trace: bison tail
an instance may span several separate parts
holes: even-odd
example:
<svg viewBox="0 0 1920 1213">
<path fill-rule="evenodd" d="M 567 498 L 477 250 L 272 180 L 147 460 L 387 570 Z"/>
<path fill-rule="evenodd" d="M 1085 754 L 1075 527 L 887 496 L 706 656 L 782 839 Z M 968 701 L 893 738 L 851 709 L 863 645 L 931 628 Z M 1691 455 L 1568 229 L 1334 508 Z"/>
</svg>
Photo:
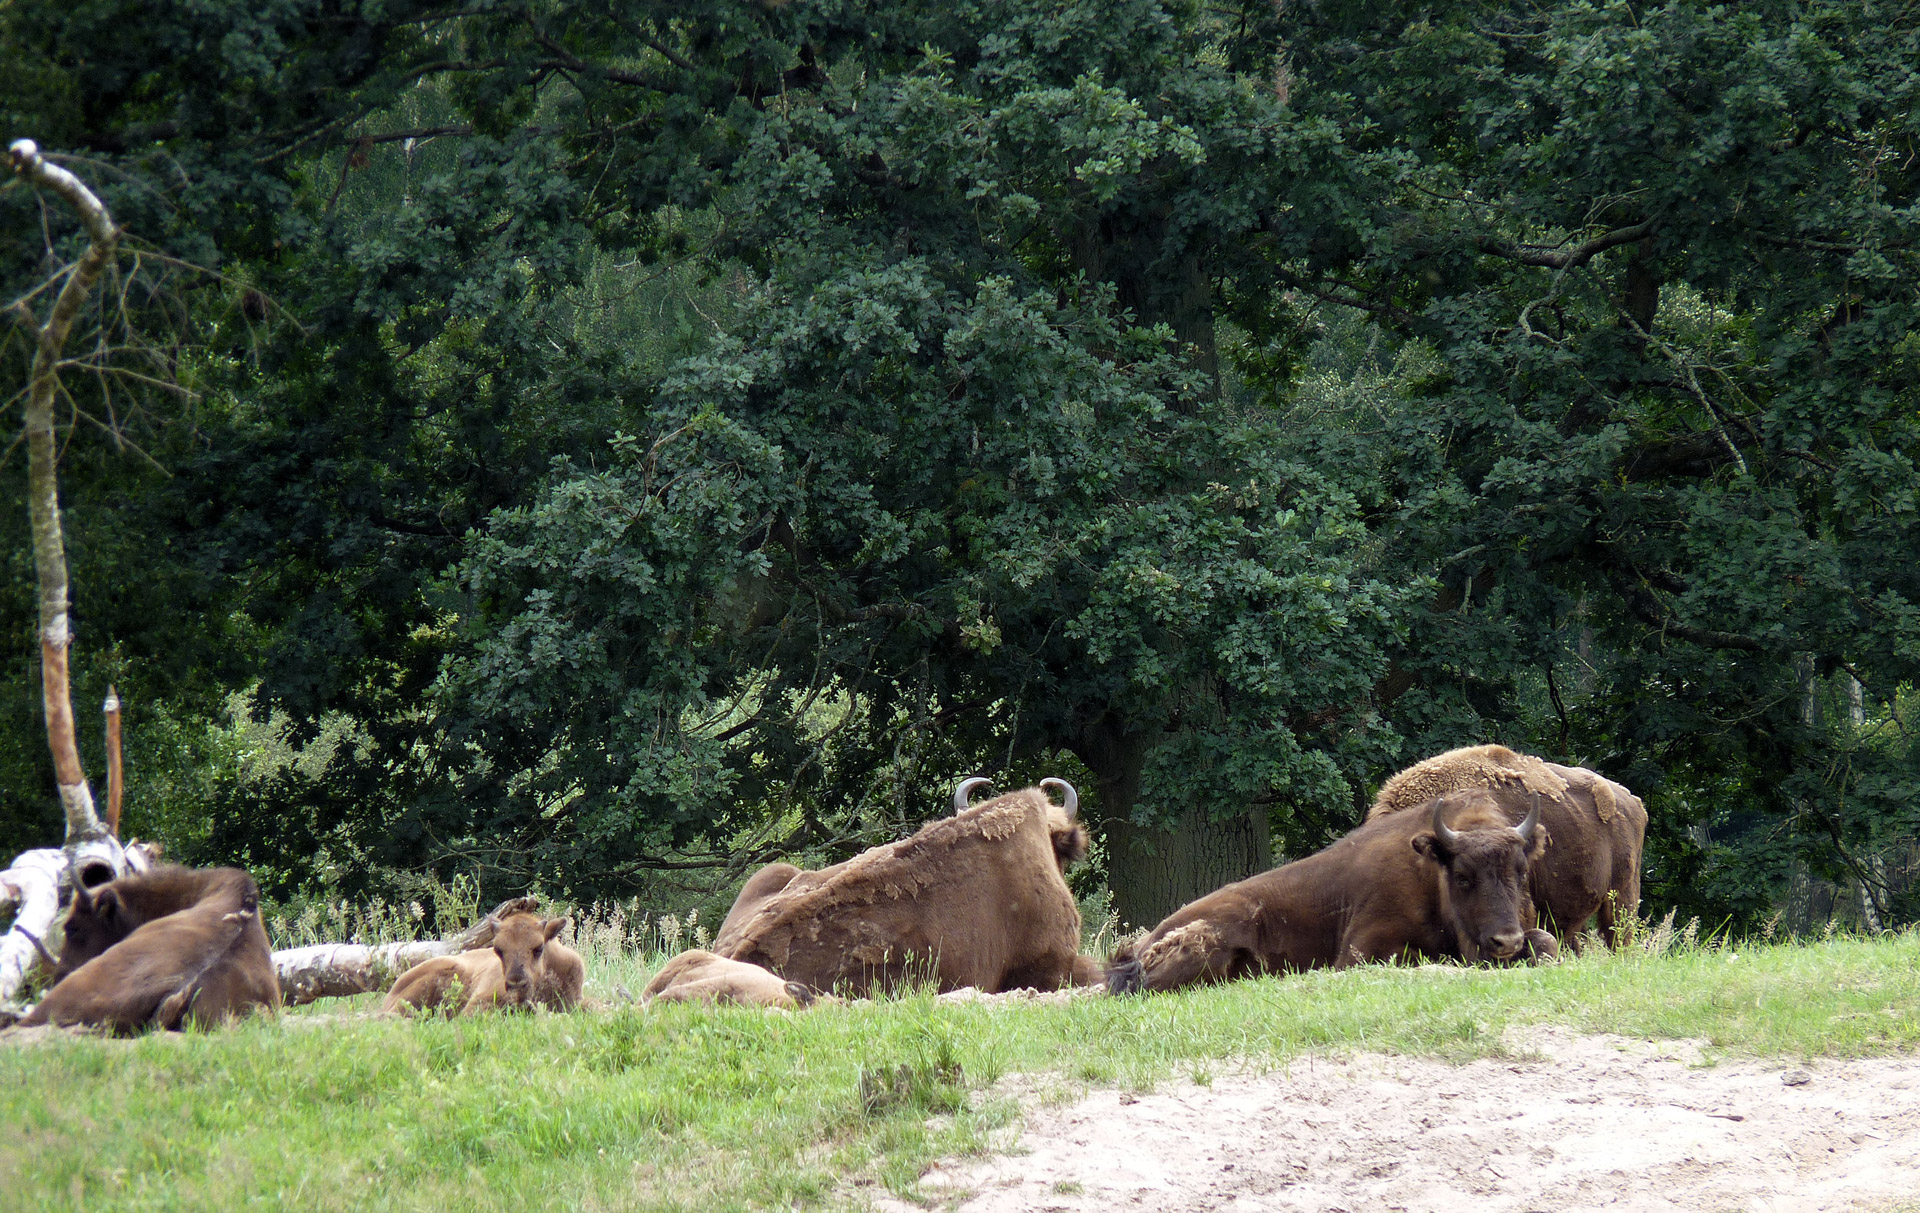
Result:
<svg viewBox="0 0 1920 1213">
<path fill-rule="evenodd" d="M 1144 986 L 1144 966 L 1139 960 L 1128 957 L 1117 956 L 1106 969 L 1106 984 L 1110 995 L 1127 995 L 1140 993 Z"/>
</svg>

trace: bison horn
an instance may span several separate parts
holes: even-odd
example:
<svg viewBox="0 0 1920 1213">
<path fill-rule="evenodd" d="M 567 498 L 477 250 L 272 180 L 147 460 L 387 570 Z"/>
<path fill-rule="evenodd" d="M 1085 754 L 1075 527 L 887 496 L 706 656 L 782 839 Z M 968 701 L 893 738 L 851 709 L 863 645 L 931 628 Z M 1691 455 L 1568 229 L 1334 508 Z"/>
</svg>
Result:
<svg viewBox="0 0 1920 1213">
<path fill-rule="evenodd" d="M 983 785 L 991 785 L 991 780 L 985 777 L 971 777 L 958 784 L 954 796 L 954 809 L 956 813 L 964 811 L 968 808 L 970 796 L 974 789 Z"/>
<path fill-rule="evenodd" d="M 1532 798 L 1532 806 L 1528 814 L 1521 824 L 1516 829 L 1522 843 L 1530 843 L 1541 816 L 1541 799 L 1539 793 L 1535 792 Z"/>
<path fill-rule="evenodd" d="M 1039 786 L 1043 788 L 1057 787 L 1062 790 L 1064 811 L 1067 818 L 1071 820 L 1077 818 L 1078 801 L 1077 792 L 1071 784 L 1062 779 L 1050 777 L 1041 780 Z"/>
<path fill-rule="evenodd" d="M 1434 834 L 1446 851 L 1452 852 L 1458 849 L 1458 834 L 1445 824 L 1443 817 L 1443 803 L 1435 802 L 1432 813 L 1432 822 Z"/>
</svg>

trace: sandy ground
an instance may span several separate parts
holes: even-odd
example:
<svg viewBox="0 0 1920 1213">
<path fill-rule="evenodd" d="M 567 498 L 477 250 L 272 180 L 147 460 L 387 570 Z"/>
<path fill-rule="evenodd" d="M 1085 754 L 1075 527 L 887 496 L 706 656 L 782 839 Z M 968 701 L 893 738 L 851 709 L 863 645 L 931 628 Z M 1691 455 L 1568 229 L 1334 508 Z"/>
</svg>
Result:
<svg viewBox="0 0 1920 1213">
<path fill-rule="evenodd" d="M 1920 1209 L 1920 1058 L 1812 1063 L 1724 1059 L 1706 1065 L 1699 1042 L 1652 1042 L 1542 1028 L 1509 1034 L 1512 1057 L 1465 1064 L 1377 1055 L 1304 1059 L 1277 1073 L 1217 1075 L 1206 1086 L 1183 1080 L 1144 1095 L 1104 1089 L 1067 1104 L 1028 1095 L 1023 1125 L 1005 1156 L 957 1160 L 935 1167 L 923 1180 L 924 1206 L 879 1195 L 871 1207 L 896 1213 L 931 1207 L 978 1213 L 1123 1209 L 1477 1213 L 1580 1210 L 1786 1211 Z"/>
</svg>

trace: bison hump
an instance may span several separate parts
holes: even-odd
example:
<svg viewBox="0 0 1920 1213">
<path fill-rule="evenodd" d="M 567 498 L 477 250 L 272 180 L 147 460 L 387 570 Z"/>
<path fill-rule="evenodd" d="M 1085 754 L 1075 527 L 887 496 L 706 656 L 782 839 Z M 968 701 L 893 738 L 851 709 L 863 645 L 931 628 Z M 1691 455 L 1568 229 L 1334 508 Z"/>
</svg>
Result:
<svg viewBox="0 0 1920 1213">
<path fill-rule="evenodd" d="M 1456 749 L 1424 760 L 1392 776 L 1383 785 L 1367 815 L 1368 820 L 1425 803 L 1445 793 L 1476 788 L 1493 789 L 1520 788 L 1552 797 L 1565 796 L 1569 782 L 1541 759 L 1515 752 L 1504 746 L 1491 744 Z"/>
</svg>

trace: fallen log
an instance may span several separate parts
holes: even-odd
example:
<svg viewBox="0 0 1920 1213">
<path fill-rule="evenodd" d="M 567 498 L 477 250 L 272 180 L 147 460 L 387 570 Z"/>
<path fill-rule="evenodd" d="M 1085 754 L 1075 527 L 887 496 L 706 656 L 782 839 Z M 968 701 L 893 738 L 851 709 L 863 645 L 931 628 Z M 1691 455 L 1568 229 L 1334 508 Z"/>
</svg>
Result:
<svg viewBox="0 0 1920 1213">
<path fill-rule="evenodd" d="M 535 899 L 522 897 L 507 900 L 467 930 L 449 939 L 372 945 L 325 943 L 274 951 L 272 958 L 286 1006 L 304 1005 L 322 998 L 344 997 L 388 988 L 399 975 L 422 961 L 490 945 L 498 922 L 509 914 L 536 909 Z"/>
</svg>

